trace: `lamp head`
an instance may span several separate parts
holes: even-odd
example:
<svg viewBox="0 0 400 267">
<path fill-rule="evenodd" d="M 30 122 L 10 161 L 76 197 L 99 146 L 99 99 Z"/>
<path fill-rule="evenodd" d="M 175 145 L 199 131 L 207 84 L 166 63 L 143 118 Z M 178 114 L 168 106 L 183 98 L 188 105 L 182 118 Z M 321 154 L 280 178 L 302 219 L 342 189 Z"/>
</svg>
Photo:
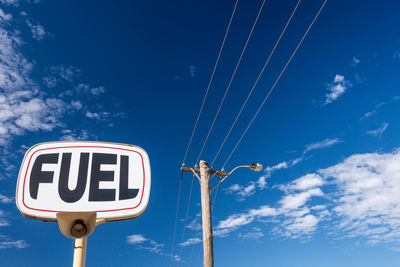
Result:
<svg viewBox="0 0 400 267">
<path fill-rule="evenodd" d="M 254 163 L 250 164 L 249 168 L 252 170 L 257 171 L 257 172 L 262 170 L 263 166 L 261 164 L 257 163 Z"/>
</svg>

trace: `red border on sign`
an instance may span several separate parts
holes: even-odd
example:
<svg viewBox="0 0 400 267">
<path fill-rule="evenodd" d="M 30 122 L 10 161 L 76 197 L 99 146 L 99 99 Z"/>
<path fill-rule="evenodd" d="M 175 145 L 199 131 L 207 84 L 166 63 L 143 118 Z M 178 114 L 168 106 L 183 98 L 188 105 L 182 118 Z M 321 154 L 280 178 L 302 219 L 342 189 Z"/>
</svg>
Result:
<svg viewBox="0 0 400 267">
<path fill-rule="evenodd" d="M 53 149 L 76 148 L 101 148 L 114 149 L 127 151 L 134 152 L 140 155 L 142 163 L 143 175 L 143 186 L 140 201 L 135 207 L 119 209 L 110 210 L 106 210 L 90 211 L 91 212 L 110 212 L 126 210 L 133 209 L 137 208 L 141 204 L 143 197 L 145 185 L 145 171 L 143 157 L 138 151 L 127 149 L 114 147 L 100 146 L 65 146 L 63 147 L 56 147 L 40 149 L 32 153 L 31 157 L 29 159 L 24 178 L 23 187 L 23 196 L 22 200 L 23 204 L 27 209 L 39 211 L 50 212 L 71 212 L 69 211 L 56 211 L 50 210 L 36 209 L 28 206 L 25 202 L 25 184 L 28 171 L 31 160 L 34 154 L 40 151 L 48 150 Z M 89 212 L 87 211 L 81 211 L 84 212 Z"/>
</svg>

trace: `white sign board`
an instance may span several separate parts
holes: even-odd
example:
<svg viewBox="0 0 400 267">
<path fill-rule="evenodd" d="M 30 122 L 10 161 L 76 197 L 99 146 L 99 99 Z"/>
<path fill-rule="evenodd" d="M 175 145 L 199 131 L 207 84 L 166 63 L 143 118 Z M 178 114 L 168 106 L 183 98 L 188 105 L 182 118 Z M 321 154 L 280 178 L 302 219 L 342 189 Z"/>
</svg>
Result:
<svg viewBox="0 0 400 267">
<path fill-rule="evenodd" d="M 147 153 L 141 148 L 136 146 L 115 143 L 75 141 L 71 142 L 51 142 L 35 145 L 26 152 L 19 174 L 16 193 L 16 202 L 19 209 L 24 216 L 35 219 L 57 221 L 56 214 L 61 212 L 97 212 L 97 219 L 105 219 L 109 221 L 131 219 L 139 216 L 146 210 L 149 200 L 151 180 L 150 163 Z"/>
</svg>

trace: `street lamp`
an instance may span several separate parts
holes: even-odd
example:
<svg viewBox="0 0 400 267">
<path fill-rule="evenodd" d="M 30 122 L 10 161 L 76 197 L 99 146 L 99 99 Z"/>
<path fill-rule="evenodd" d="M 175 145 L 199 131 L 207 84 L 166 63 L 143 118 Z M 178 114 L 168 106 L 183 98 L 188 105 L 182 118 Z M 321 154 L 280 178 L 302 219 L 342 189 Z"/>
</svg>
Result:
<svg viewBox="0 0 400 267">
<path fill-rule="evenodd" d="M 225 176 L 218 184 L 211 189 L 211 192 L 217 187 L 227 178 L 236 170 L 240 168 L 249 168 L 251 170 L 256 171 L 258 172 L 262 170 L 263 167 L 264 166 L 258 163 L 252 163 L 249 165 L 241 165 L 236 167 L 230 172 L 222 176 Z"/>
<path fill-rule="evenodd" d="M 228 174 L 224 170 L 216 171 L 209 167 L 208 163 L 205 161 L 200 161 L 200 168 L 188 168 L 183 165 L 181 168 L 181 174 L 184 172 L 191 172 L 197 177 L 200 182 L 201 190 L 201 199 L 202 217 L 203 239 L 203 266 L 208 267 L 214 267 L 213 244 L 213 234 L 212 230 L 211 209 L 211 201 L 210 197 L 213 190 L 217 187 L 238 168 L 248 168 L 254 171 L 261 171 L 263 167 L 260 163 L 253 163 L 249 165 L 244 165 L 238 166 L 233 169 Z M 215 175 L 224 177 L 215 187 L 210 190 L 210 179 Z M 198 173 L 201 173 L 199 178 Z M 210 174 L 212 175 L 210 178 Z"/>
</svg>

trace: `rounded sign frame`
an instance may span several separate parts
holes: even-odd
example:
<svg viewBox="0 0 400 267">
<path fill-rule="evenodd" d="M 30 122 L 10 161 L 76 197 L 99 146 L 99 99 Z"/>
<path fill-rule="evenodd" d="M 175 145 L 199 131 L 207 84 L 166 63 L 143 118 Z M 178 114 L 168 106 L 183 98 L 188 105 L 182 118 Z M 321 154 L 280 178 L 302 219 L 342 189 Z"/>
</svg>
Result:
<svg viewBox="0 0 400 267">
<path fill-rule="evenodd" d="M 115 221 L 132 219 L 141 216 L 147 208 L 150 196 L 151 182 L 151 171 L 149 157 L 145 150 L 137 146 L 126 144 L 108 142 L 88 141 L 56 141 L 41 143 L 33 146 L 26 152 L 20 168 L 16 189 L 16 204 L 21 213 L 27 218 L 49 221 L 57 221 L 56 213 L 73 212 L 96 212 L 98 219 L 103 219 L 107 221 Z M 68 166 L 66 188 L 71 191 L 71 185 L 70 176 L 75 184 L 75 191 L 78 185 L 81 169 L 82 154 L 86 154 L 86 174 L 83 192 L 79 199 L 73 203 L 64 202 L 60 196 L 60 182 L 61 165 Z M 91 201 L 89 197 L 96 196 L 92 191 L 99 193 L 112 190 L 109 186 L 114 186 L 114 200 L 101 201 L 97 199 Z M 121 198 L 122 173 L 124 173 L 124 191 L 135 190 L 136 194 L 133 198 Z M 47 155 L 52 155 L 57 158 L 56 162 L 43 162 L 36 167 L 35 163 L 40 156 L 43 158 Z M 42 180 L 38 182 L 31 177 L 34 166 L 36 172 L 42 174 Z M 102 162 L 96 159 L 103 155 L 111 157 L 116 162 Z M 94 175 L 112 176 L 112 180 L 107 176 L 102 180 Z M 69 165 L 64 163 L 64 154 L 69 154 L 65 158 Z M 116 178 L 119 173 L 119 186 Z M 57 185 L 58 190 L 56 194 L 54 189 Z M 35 188 L 36 192 L 32 194 L 32 188 Z M 124 161 L 124 171 L 121 169 Z M 97 180 L 94 184 L 91 180 Z M 132 185 L 135 189 L 129 189 Z M 120 199 L 117 199 L 119 191 Z M 51 180 L 46 176 L 51 176 Z"/>
</svg>

